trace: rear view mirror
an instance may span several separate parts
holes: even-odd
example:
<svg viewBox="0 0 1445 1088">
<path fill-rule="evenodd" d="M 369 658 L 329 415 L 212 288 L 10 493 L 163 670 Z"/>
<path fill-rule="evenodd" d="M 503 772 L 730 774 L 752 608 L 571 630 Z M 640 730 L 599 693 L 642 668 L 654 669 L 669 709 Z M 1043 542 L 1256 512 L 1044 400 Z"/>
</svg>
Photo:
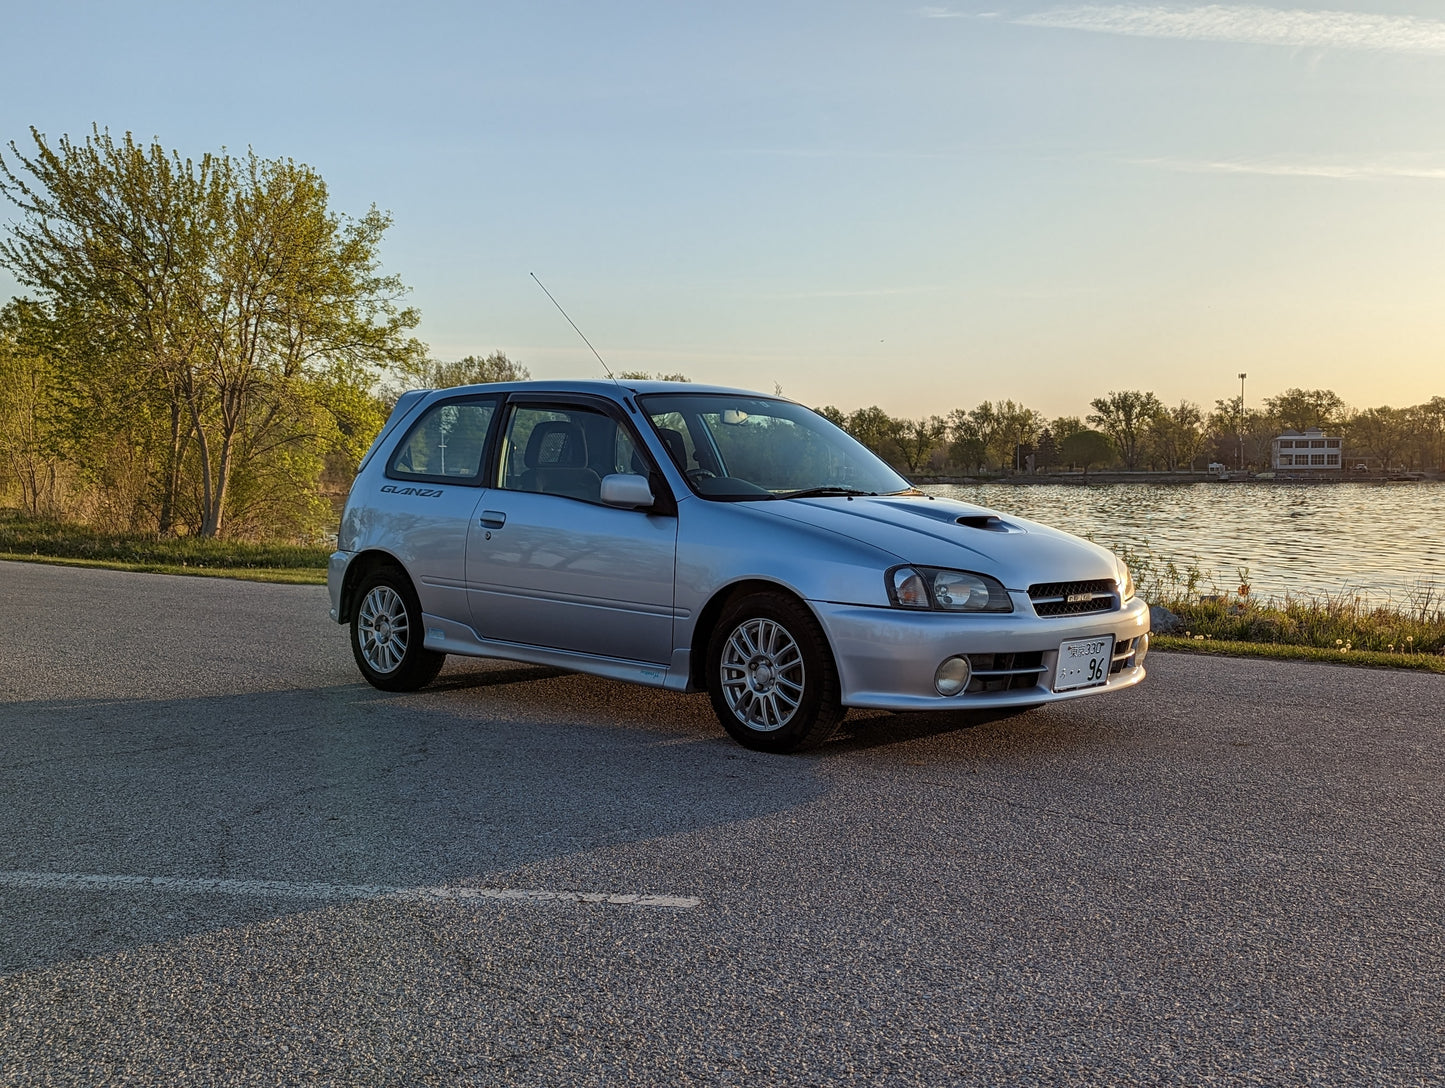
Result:
<svg viewBox="0 0 1445 1088">
<path fill-rule="evenodd" d="M 604 504 L 627 509 L 651 508 L 656 502 L 647 477 L 633 474 L 612 474 L 604 477 L 601 482 L 600 498 Z"/>
<path fill-rule="evenodd" d="M 738 409 L 732 408 L 726 408 L 722 414 L 722 423 L 729 425 L 738 425 L 746 422 L 749 417 L 748 413 Z"/>
</svg>

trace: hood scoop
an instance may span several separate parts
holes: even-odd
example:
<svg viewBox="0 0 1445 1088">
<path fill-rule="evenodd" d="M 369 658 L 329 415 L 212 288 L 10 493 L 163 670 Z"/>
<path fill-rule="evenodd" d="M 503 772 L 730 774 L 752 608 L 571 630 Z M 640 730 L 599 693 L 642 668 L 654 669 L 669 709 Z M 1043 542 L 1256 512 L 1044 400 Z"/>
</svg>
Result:
<svg viewBox="0 0 1445 1088">
<path fill-rule="evenodd" d="M 996 515 L 988 514 L 980 514 L 976 515 L 964 515 L 955 519 L 957 524 L 967 527 L 997 533 L 1015 533 L 1022 532 L 1021 529 L 1004 521 Z"/>
</svg>

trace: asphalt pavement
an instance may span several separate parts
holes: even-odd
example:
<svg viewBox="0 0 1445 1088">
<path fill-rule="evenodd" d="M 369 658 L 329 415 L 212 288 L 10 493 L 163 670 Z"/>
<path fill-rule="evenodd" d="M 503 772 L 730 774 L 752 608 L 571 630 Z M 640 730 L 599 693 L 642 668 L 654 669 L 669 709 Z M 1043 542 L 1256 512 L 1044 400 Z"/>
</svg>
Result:
<svg viewBox="0 0 1445 1088">
<path fill-rule="evenodd" d="M 832 742 L 805 756 L 763 756 L 731 743 L 706 701 L 512 663 L 451 660 L 434 686 L 413 695 L 385 695 L 362 683 L 321 589 L 0 562 L 0 1085 L 292 1085 L 1424 1085 L 1445 1083 L 1445 676 L 1155 653 L 1143 686 L 1008 718 L 853 712 Z"/>
</svg>

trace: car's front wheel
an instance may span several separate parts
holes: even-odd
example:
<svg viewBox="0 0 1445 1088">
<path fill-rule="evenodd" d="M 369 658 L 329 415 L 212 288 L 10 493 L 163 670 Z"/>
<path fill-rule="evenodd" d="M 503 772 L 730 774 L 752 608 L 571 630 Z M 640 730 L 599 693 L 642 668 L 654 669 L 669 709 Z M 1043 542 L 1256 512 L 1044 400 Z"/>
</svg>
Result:
<svg viewBox="0 0 1445 1088">
<path fill-rule="evenodd" d="M 724 609 L 708 650 L 708 686 L 714 710 L 727 732 L 747 748 L 773 752 L 789 752 L 815 746 L 831 735 L 846 712 L 841 703 L 836 668 L 821 627 L 806 606 L 792 598 L 772 593 L 755 593 L 739 598 Z"/>
<path fill-rule="evenodd" d="M 362 674 L 373 686 L 386 691 L 413 691 L 430 682 L 440 671 L 447 655 L 425 649 L 421 607 L 409 579 L 402 572 L 389 568 L 381 568 L 367 576 L 360 587 L 357 605 L 353 612 L 350 628 L 353 655 Z"/>
</svg>

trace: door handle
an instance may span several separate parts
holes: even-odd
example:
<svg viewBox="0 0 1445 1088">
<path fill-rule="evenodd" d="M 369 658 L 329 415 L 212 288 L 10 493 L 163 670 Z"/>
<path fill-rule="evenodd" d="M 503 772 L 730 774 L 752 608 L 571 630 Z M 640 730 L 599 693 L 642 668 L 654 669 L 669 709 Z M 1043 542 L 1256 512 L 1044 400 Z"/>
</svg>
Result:
<svg viewBox="0 0 1445 1088">
<path fill-rule="evenodd" d="M 482 512 L 480 519 L 481 525 L 488 528 L 500 528 L 504 525 L 506 518 L 505 513 L 500 511 L 487 510 Z"/>
</svg>

